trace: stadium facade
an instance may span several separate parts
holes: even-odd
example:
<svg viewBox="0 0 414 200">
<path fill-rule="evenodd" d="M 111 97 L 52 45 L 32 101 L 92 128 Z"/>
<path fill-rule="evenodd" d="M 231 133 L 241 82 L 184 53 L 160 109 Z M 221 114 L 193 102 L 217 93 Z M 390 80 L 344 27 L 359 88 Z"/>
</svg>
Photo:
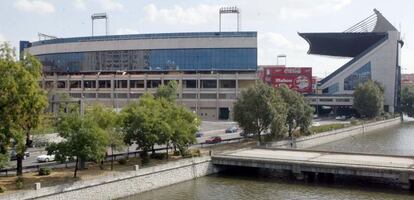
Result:
<svg viewBox="0 0 414 200">
<path fill-rule="evenodd" d="M 401 82 L 400 50 L 404 43 L 400 38 L 400 32 L 378 11 L 374 9 L 374 14 L 360 22 L 343 32 L 319 33 L 299 33 L 309 44 L 309 54 L 324 55 L 338 57 L 347 57 L 352 59 L 319 82 L 319 87 L 322 91 L 322 95 L 307 96 L 310 100 L 311 104 L 317 105 L 342 106 L 352 108 L 352 95 L 357 85 L 368 80 L 373 80 L 379 83 L 384 89 L 384 110 L 390 112 L 394 112 L 398 110 Z"/>
<path fill-rule="evenodd" d="M 20 49 L 36 56 L 42 62 L 44 75 L 41 84 L 47 90 L 52 90 L 58 93 L 68 93 L 73 99 L 82 99 L 87 103 L 100 102 L 116 108 L 120 108 L 130 102 L 138 100 L 145 92 L 154 93 L 159 85 L 166 84 L 170 81 L 177 81 L 180 87 L 177 101 L 200 115 L 203 120 L 226 120 L 231 118 L 232 107 L 241 89 L 248 87 L 257 80 L 257 32 L 202 32 L 200 33 L 172 33 L 150 34 L 118 35 L 66 38 L 59 38 L 32 42 L 20 41 Z"/>
</svg>

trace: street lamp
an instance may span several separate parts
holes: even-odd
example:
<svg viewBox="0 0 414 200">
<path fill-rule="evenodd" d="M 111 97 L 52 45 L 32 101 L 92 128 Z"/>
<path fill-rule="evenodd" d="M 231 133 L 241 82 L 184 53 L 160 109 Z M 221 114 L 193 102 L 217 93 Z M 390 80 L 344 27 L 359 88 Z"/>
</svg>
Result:
<svg viewBox="0 0 414 200">
<path fill-rule="evenodd" d="M 119 108 L 118 101 L 118 93 L 115 91 L 118 86 L 119 88 L 119 84 L 118 81 L 120 80 L 115 80 L 115 90 L 114 88 L 115 96 L 115 109 L 117 113 Z M 119 72 L 121 75 L 121 77 L 125 75 L 126 75 L 126 73 L 128 72 L 124 71 L 117 70 L 115 76 L 116 79 L 116 76 Z"/>
</svg>

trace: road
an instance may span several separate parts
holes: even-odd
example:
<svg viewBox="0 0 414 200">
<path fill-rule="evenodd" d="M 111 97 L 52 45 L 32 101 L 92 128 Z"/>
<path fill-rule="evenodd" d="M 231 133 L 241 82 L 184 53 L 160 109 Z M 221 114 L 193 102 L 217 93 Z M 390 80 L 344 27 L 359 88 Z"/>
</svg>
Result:
<svg viewBox="0 0 414 200">
<path fill-rule="evenodd" d="M 225 133 L 225 129 L 232 126 L 237 126 L 237 122 L 224 122 L 218 121 L 220 122 L 210 121 L 203 121 L 200 127 L 200 130 L 203 134 L 203 136 L 199 138 L 196 138 L 198 144 L 203 142 L 207 139 L 214 136 L 219 136 L 223 139 L 228 139 L 240 137 L 240 131 L 233 133 Z M 23 161 L 23 166 L 27 166 L 42 165 L 49 164 L 47 163 L 40 163 L 35 159 L 40 155 L 48 153 L 44 148 L 29 148 L 30 156 Z M 134 144 L 129 147 L 129 148 L 122 152 L 113 152 L 116 153 L 124 153 L 128 151 L 136 151 L 138 145 Z M 8 168 L 16 167 L 16 161 L 10 161 Z M 55 135 L 56 134 L 52 134 L 49 138 L 54 138 L 51 140 L 56 140 Z M 155 146 L 155 148 L 161 148 L 164 146 Z M 108 151 L 108 154 L 111 155 L 110 151 Z M 53 162 L 48 162 L 51 163 Z"/>
</svg>

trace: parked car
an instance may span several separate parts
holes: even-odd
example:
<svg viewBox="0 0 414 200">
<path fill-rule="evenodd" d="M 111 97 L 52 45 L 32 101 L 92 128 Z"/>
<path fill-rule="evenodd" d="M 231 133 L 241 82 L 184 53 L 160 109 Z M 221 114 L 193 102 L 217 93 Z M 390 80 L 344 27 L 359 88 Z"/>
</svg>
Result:
<svg viewBox="0 0 414 200">
<path fill-rule="evenodd" d="M 37 157 L 37 161 L 40 162 L 50 162 L 55 160 L 55 155 L 51 154 L 53 155 L 49 155 L 43 154 L 45 155 L 41 155 Z"/>
<path fill-rule="evenodd" d="M 10 159 L 11 161 L 16 160 L 17 160 L 17 152 L 15 150 L 11 150 L 10 155 Z M 28 157 L 30 157 L 30 152 L 26 151 L 24 153 L 23 160 L 24 160 Z"/>
<path fill-rule="evenodd" d="M 230 127 L 225 130 L 225 133 L 234 133 L 238 131 L 238 128 L 234 126 Z"/>
<path fill-rule="evenodd" d="M 196 132 L 195 134 L 196 138 L 202 137 L 204 134 L 201 132 Z"/>
<path fill-rule="evenodd" d="M 218 136 L 214 136 L 216 137 L 212 137 L 206 140 L 205 143 L 209 144 L 220 143 L 222 140 L 222 138 Z"/>
</svg>

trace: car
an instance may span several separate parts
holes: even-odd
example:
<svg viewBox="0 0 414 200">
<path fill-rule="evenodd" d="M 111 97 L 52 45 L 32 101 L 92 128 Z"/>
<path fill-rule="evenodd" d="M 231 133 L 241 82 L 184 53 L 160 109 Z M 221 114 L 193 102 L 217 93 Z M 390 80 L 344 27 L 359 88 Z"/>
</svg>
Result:
<svg viewBox="0 0 414 200">
<path fill-rule="evenodd" d="M 241 133 L 240 131 L 240 136 L 245 137 L 251 137 L 255 134 L 251 133 L 248 133 L 244 131 L 242 131 Z"/>
<path fill-rule="evenodd" d="M 43 155 L 38 156 L 37 159 L 38 162 L 50 162 L 55 160 L 55 155 L 52 154 L 52 155 L 43 154 Z"/>
<path fill-rule="evenodd" d="M 204 134 L 201 132 L 196 132 L 195 134 L 196 138 L 202 137 Z"/>
<path fill-rule="evenodd" d="M 222 138 L 218 136 L 213 136 L 215 137 L 212 137 L 206 140 L 205 143 L 209 144 L 220 143 L 222 140 Z"/>
<path fill-rule="evenodd" d="M 15 150 L 12 150 L 10 153 L 10 159 L 11 161 L 16 160 L 17 160 L 17 154 Z M 30 157 L 30 152 L 26 151 L 25 151 L 23 156 L 23 160 L 24 160 L 28 157 Z"/>
<path fill-rule="evenodd" d="M 334 119 L 339 120 L 346 120 L 346 116 L 344 115 L 342 116 L 338 116 Z"/>
<path fill-rule="evenodd" d="M 225 130 L 225 133 L 234 133 L 238 131 L 238 128 L 234 126 L 230 127 Z"/>
</svg>

